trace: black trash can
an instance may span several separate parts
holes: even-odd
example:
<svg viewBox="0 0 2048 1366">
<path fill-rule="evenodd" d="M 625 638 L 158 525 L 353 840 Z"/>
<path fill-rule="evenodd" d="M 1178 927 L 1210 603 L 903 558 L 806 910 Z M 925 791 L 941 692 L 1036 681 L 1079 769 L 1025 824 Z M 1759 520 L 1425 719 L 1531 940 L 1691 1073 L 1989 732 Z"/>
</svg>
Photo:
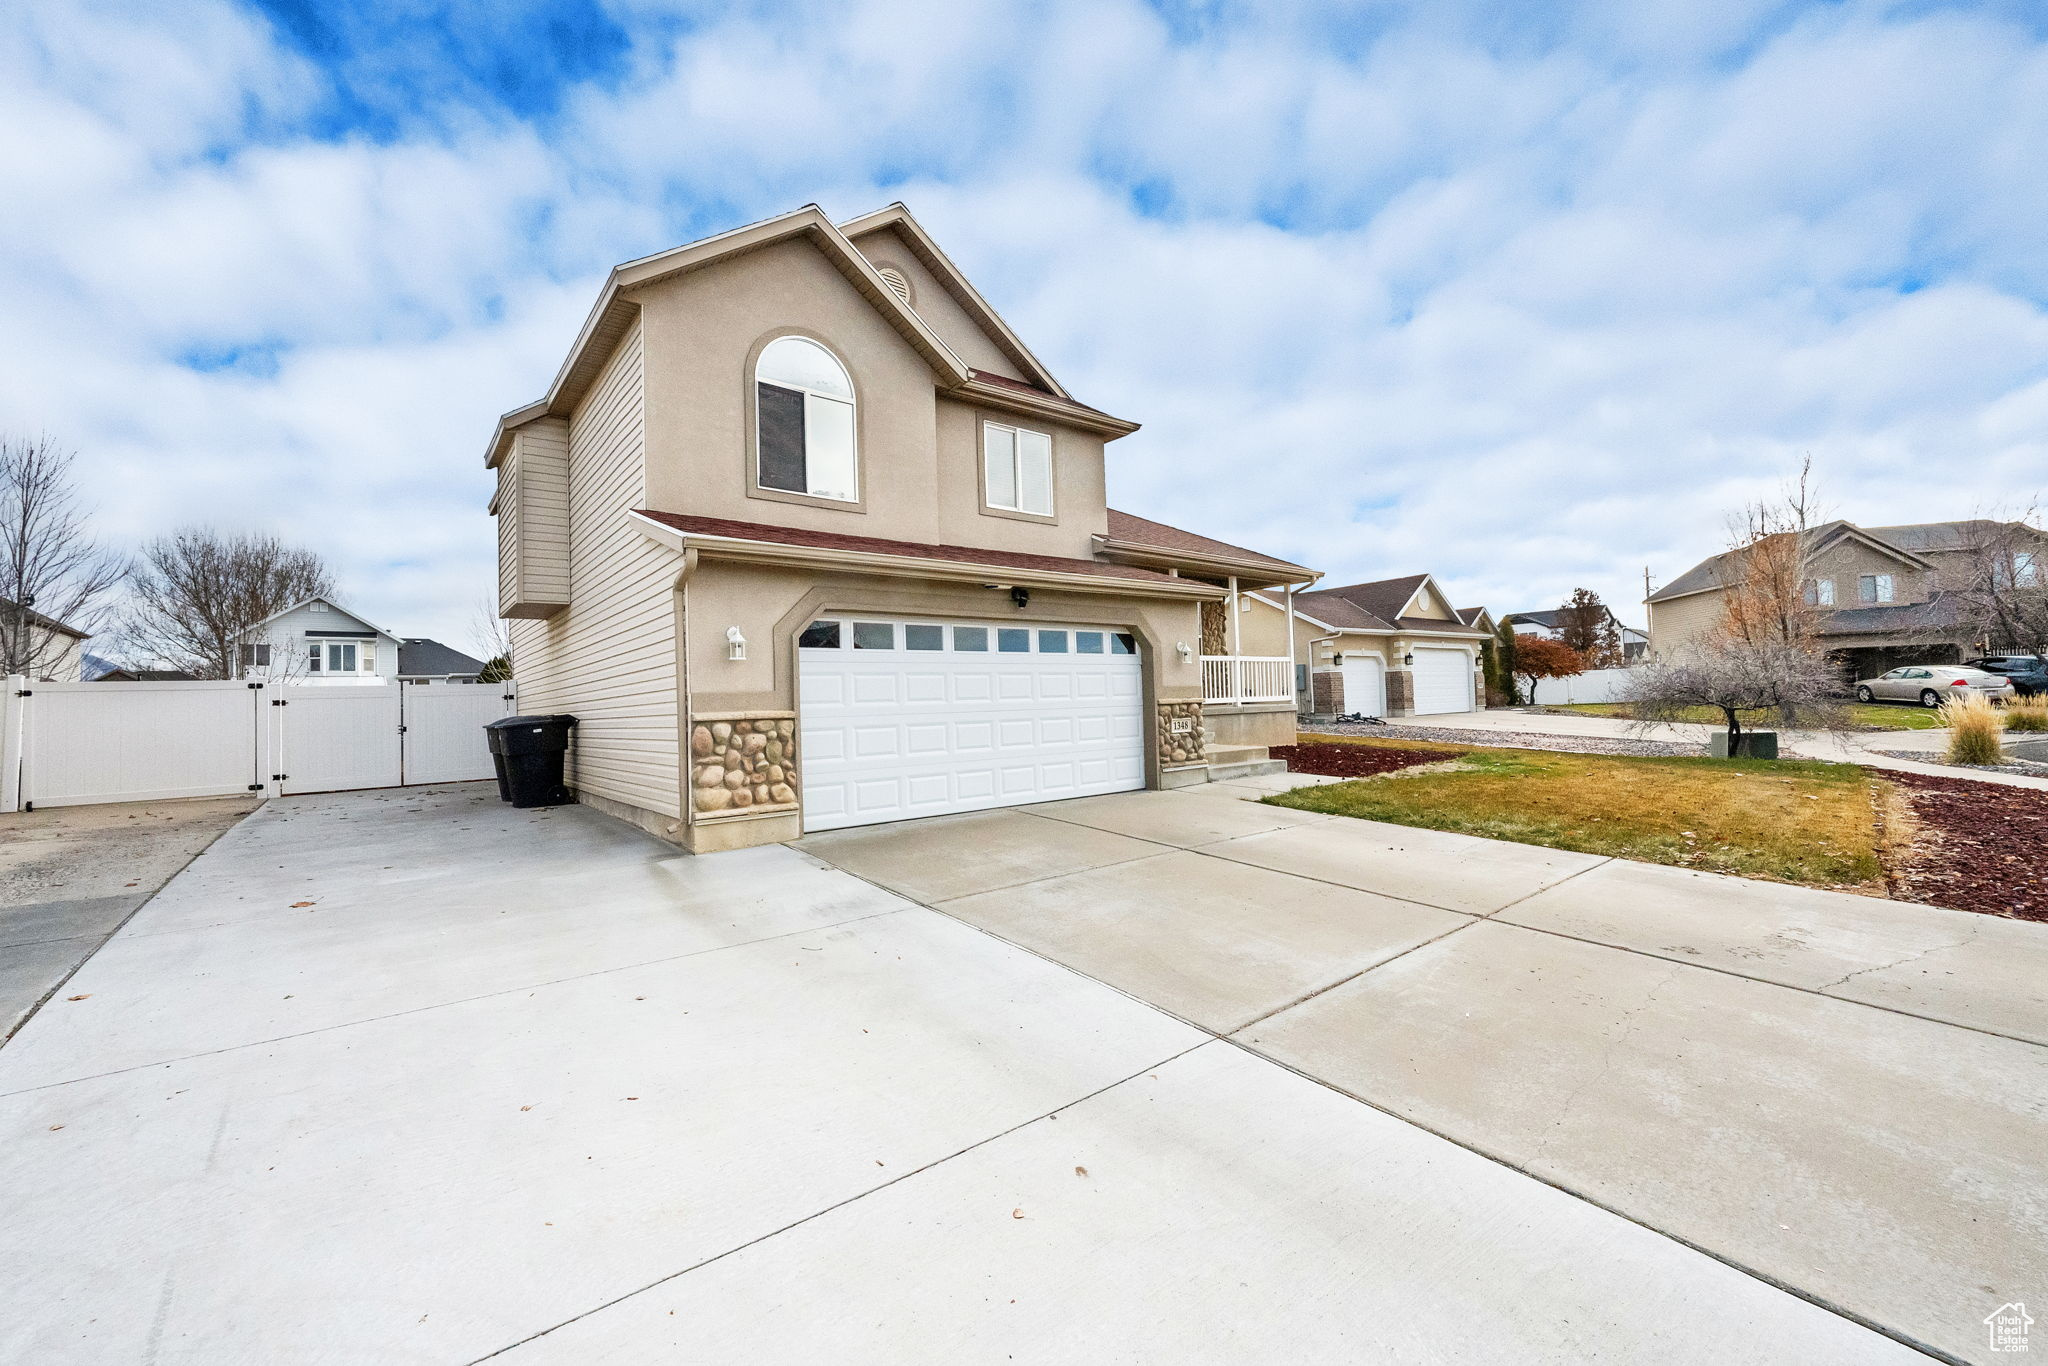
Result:
<svg viewBox="0 0 2048 1366">
<path fill-rule="evenodd" d="M 501 799 L 521 808 L 565 805 L 574 800 L 564 782 L 564 760 L 571 728 L 578 723 L 573 715 L 508 716 L 485 725 L 497 775 Z"/>
</svg>

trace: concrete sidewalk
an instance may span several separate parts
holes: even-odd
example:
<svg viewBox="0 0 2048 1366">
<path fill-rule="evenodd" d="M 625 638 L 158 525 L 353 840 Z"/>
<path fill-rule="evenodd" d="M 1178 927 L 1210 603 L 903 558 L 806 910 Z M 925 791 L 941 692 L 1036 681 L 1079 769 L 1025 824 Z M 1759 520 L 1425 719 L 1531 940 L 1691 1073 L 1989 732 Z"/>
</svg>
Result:
<svg viewBox="0 0 2048 1366">
<path fill-rule="evenodd" d="M 1120 990 L 786 847 L 693 858 L 585 809 L 517 813 L 475 786 L 275 801 L 233 830 L 138 914 L 73 980 L 85 999 L 39 1015 L 0 1055 L 2 1359 L 42 1363 L 616 1361 L 955 1363 L 982 1360 L 1430 1362 L 1887 1363 L 1922 1359 L 1895 1340 L 1513 1167 L 1255 1055 L 1289 1043 L 1228 1038 L 1136 998 L 1178 989 L 1176 1012 L 1237 1026 L 1303 994 L 1356 1012 L 1375 1002 L 1338 994 L 1484 928 L 1567 945 L 1558 935 L 1480 920 L 1488 888 L 1567 886 L 1599 870 L 1508 855 L 1445 884 L 1460 910 L 1353 884 L 1407 877 L 1398 840 L 1249 803 L 1252 787 L 849 833 L 832 852 L 961 902 L 1152 865 L 1166 876 L 1103 893 L 1150 947 L 1152 979 Z M 1941 1248 L 1929 1295 L 1962 1278 L 2006 1288 L 1993 1201 L 2035 1174 L 2026 1149 L 1983 1171 L 1967 1137 L 1946 1146 L 1978 1181 L 1981 1249 Z M 1966 1074 L 1994 1109 L 2021 1092 L 2001 1052 Z M 1273 870 L 1305 836 L 1328 881 Z M 1454 1038 L 1458 1020 L 1421 1005 L 1405 1027 Z M 1588 1083 L 1577 1123 L 1601 1125 L 1613 1088 Z M 1819 1007 L 1890 1021 L 1907 1017 L 1796 992 Z M 1915 1020 L 1998 1049 L 2028 1046 Z M 1973 1285 L 1952 1316 L 1980 1313 Z"/>
<path fill-rule="evenodd" d="M 1641 740 L 1704 746 L 1719 727 L 1689 724 L 1660 724 L 1641 729 L 1627 719 L 1601 716 L 1562 715 L 1496 708 L 1488 711 L 1388 719 L 1388 734 L 1397 735 L 1404 729 L 1471 732 L 1474 743 L 1487 743 L 1492 735 L 1522 733 L 1574 738 Z M 1876 768 L 2048 791 L 2048 779 L 2031 775 L 1995 773 L 1903 757 L 1880 751 L 1896 749 L 1938 754 L 1946 742 L 1946 731 L 1827 732 L 1781 731 L 1781 753 L 1786 757 L 1859 764 Z"/>
</svg>

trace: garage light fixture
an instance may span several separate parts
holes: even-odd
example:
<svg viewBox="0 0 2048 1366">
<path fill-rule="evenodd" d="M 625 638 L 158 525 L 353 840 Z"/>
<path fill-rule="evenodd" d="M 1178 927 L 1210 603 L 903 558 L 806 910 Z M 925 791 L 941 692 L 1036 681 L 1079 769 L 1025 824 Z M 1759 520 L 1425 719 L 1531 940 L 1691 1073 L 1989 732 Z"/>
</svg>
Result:
<svg viewBox="0 0 2048 1366">
<path fill-rule="evenodd" d="M 1414 663 L 1414 656 L 1411 652 L 1404 655 L 1402 660 L 1403 666 L 1412 667 Z"/>
<path fill-rule="evenodd" d="M 734 661 L 742 661 L 746 659 L 746 641 L 739 627 L 729 626 L 726 633 L 727 647 L 727 659 Z"/>
<path fill-rule="evenodd" d="M 1193 657 L 1193 649 L 1185 642 L 1177 642 L 1175 648 L 1182 662 L 1186 663 L 1191 661 Z"/>
</svg>

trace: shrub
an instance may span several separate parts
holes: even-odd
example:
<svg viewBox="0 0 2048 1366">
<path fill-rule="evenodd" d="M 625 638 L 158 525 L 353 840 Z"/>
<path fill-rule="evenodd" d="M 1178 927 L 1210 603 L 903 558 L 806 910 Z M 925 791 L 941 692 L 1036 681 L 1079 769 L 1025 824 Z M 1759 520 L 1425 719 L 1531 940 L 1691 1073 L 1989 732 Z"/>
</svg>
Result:
<svg viewBox="0 0 2048 1366">
<path fill-rule="evenodd" d="M 1987 765 L 2003 762 L 2000 734 L 2003 727 L 2002 717 L 1989 701 L 1978 694 L 1944 700 L 1940 709 L 1942 720 L 1950 731 L 1946 757 L 1949 763 Z"/>
<path fill-rule="evenodd" d="M 2015 732 L 2048 732 L 2048 695 L 2036 695 L 2029 697 L 2011 699 L 2004 708 L 2005 729 Z"/>
</svg>

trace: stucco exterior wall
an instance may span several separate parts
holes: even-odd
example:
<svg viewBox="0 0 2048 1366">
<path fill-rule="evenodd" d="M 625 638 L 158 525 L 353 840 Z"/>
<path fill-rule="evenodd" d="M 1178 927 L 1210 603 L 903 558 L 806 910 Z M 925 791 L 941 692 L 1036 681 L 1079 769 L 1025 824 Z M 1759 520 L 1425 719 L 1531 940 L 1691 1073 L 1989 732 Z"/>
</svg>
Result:
<svg viewBox="0 0 2048 1366">
<path fill-rule="evenodd" d="M 989 338 L 912 252 L 900 233 L 893 227 L 873 231 L 851 239 L 858 250 L 879 269 L 886 267 L 901 271 L 912 288 L 911 307 L 968 366 L 1023 381 L 1025 374 L 993 340 Z"/>
<path fill-rule="evenodd" d="M 1861 575 L 1890 574 L 1893 579 L 1894 596 L 1891 601 L 1896 604 L 1923 602 L 1930 596 L 1933 588 L 1932 575 L 1924 573 L 1909 563 L 1854 539 L 1843 539 L 1813 557 L 1805 571 L 1810 580 L 1828 579 L 1834 584 L 1834 608 L 1845 608 L 1863 605 L 1858 594 L 1858 580 Z"/>
<path fill-rule="evenodd" d="M 911 542 L 963 544 L 1074 558 L 1092 556 L 1091 536 L 1106 531 L 1102 439 L 1058 423 L 991 412 L 939 396 L 927 364 L 814 246 L 793 239 L 636 291 L 646 348 L 646 504 L 660 510 Z M 753 461 L 754 361 L 766 342 L 793 333 L 827 345 L 846 368 L 855 387 L 860 503 L 841 503 L 750 488 Z M 981 505 L 981 420 L 984 416 L 1049 434 L 1053 446 L 1055 517 L 1049 520 L 985 511 Z"/>
</svg>

